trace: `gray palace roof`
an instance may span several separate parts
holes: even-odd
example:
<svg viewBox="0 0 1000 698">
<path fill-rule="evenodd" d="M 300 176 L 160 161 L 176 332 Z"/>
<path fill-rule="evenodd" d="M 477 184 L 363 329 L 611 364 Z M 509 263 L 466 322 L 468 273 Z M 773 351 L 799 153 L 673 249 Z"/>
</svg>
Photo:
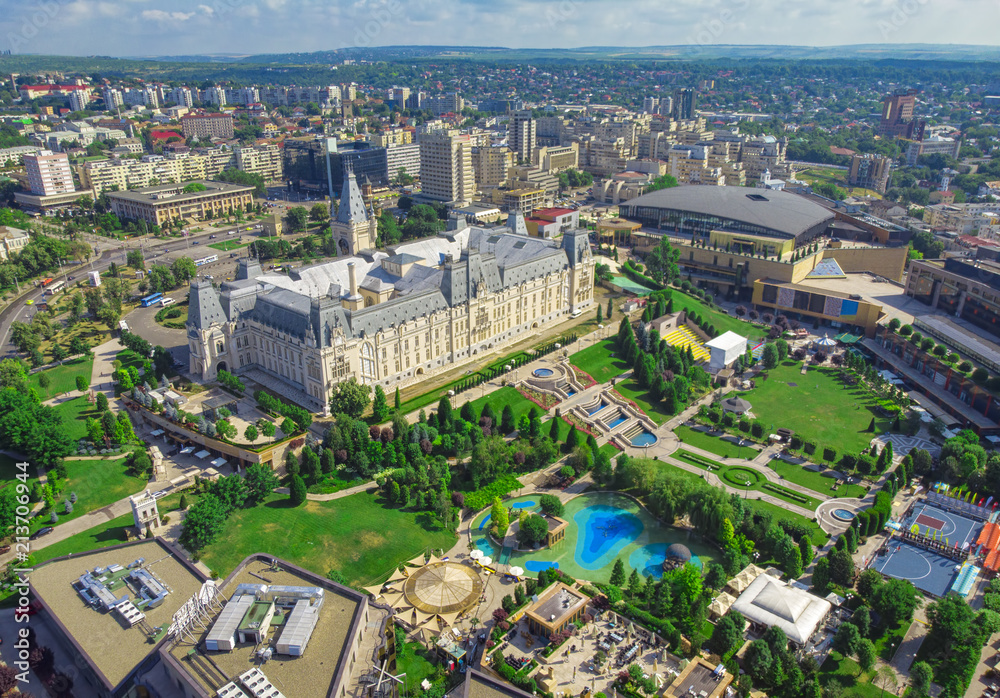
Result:
<svg viewBox="0 0 1000 698">
<path fill-rule="evenodd" d="M 394 246 L 388 253 L 378 251 L 355 257 L 337 259 L 283 273 L 263 272 L 256 260 L 242 260 L 234 281 L 223 283 L 220 292 L 207 280 L 196 280 L 191 287 L 189 328 L 206 329 L 224 322 L 251 319 L 278 331 L 304 339 L 310 333 L 319 344 L 328 346 L 334 330 L 340 327 L 348 337 L 372 336 L 420 317 L 465 303 L 483 288 L 494 294 L 574 266 L 587 242 L 587 231 L 568 231 L 561 241 L 546 240 L 509 232 L 508 228 L 464 228 Z M 356 287 L 373 292 L 391 292 L 390 300 L 353 311 L 342 308 L 341 299 L 351 294 L 350 264 L 354 264 Z M 401 279 L 382 266 L 383 260 L 412 265 Z"/>
</svg>

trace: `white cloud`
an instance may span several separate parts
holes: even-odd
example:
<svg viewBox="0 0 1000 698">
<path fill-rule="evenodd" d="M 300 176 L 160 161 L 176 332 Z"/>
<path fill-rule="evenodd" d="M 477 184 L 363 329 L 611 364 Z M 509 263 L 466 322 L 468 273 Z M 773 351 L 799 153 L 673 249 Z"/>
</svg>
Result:
<svg viewBox="0 0 1000 698">
<path fill-rule="evenodd" d="M 215 12 L 213 8 L 207 5 L 202 4 L 198 5 L 198 9 L 205 15 L 210 17 L 214 16 Z"/>
<path fill-rule="evenodd" d="M 187 13 L 183 12 L 169 12 L 162 10 L 157 9 L 153 10 L 145 10 L 140 15 L 142 19 L 153 21 L 168 22 L 168 21 L 181 22 L 186 21 L 194 17 L 196 13 L 192 12 Z"/>
</svg>

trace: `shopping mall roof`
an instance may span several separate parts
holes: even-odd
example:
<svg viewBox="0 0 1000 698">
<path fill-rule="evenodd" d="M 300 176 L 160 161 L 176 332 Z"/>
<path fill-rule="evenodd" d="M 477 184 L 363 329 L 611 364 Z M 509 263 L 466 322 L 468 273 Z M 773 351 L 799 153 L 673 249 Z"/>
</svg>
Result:
<svg viewBox="0 0 1000 698">
<path fill-rule="evenodd" d="M 692 185 L 659 190 L 628 201 L 620 205 L 623 216 L 631 217 L 629 211 L 639 207 L 646 207 L 676 210 L 734 220 L 770 229 L 781 235 L 797 237 L 819 224 L 833 220 L 834 215 L 831 211 L 796 194 L 776 190 L 748 189 L 744 187 L 723 187 Z"/>
</svg>

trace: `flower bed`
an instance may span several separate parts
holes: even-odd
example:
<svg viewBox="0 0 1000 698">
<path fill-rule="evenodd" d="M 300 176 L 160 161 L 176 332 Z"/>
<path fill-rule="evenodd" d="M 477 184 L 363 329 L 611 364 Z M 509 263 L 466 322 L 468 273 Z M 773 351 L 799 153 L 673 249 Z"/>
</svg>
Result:
<svg viewBox="0 0 1000 698">
<path fill-rule="evenodd" d="M 614 390 L 615 395 L 630 406 L 636 413 L 645 415 L 645 412 L 639 406 L 636 402 L 623 396 L 616 390 Z"/>
<path fill-rule="evenodd" d="M 592 378 L 589 374 L 570 364 L 570 368 L 573 370 L 576 381 L 581 385 L 583 389 L 587 389 L 597 384 L 596 380 Z"/>
<path fill-rule="evenodd" d="M 590 425 L 582 420 L 574 414 L 563 414 L 561 417 L 566 423 L 589 435 L 598 436 L 590 427 Z"/>
<path fill-rule="evenodd" d="M 518 392 L 524 397 L 530 401 L 541 407 L 546 411 L 559 404 L 560 400 L 554 395 L 542 392 L 526 386 L 521 385 L 517 387 Z"/>
<path fill-rule="evenodd" d="M 731 467 L 726 470 L 722 475 L 723 479 L 732 484 L 738 486 L 743 487 L 748 480 L 753 485 L 758 484 L 762 478 L 758 472 L 747 468 Z"/>
</svg>

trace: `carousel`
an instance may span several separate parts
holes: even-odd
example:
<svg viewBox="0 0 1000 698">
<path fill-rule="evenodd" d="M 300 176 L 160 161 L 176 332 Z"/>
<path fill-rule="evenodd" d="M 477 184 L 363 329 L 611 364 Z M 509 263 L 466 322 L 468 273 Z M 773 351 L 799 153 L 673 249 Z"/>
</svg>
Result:
<svg viewBox="0 0 1000 698">
<path fill-rule="evenodd" d="M 475 567 L 432 557 L 427 560 L 420 556 L 397 569 L 384 584 L 364 588 L 375 598 L 376 602 L 390 606 L 394 611 L 397 619 L 416 629 L 433 623 L 442 628 L 454 625 L 459 617 L 478 603 L 483 593 L 484 584 Z"/>
</svg>

